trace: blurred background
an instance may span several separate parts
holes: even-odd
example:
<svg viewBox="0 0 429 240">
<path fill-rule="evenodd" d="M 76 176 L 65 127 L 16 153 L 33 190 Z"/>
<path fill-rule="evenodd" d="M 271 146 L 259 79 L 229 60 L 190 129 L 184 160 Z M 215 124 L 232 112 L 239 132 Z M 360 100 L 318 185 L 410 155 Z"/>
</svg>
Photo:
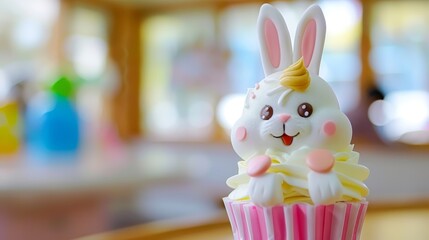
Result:
<svg viewBox="0 0 429 240">
<path fill-rule="evenodd" d="M 261 1 L 251 0 L 161 0 L 0 0 L 0 201 L 0 239 L 66 239 L 164 220 L 207 217 L 223 212 L 221 199 L 231 191 L 225 184 L 226 179 L 236 173 L 238 160 L 229 143 L 229 129 L 240 114 L 246 90 L 263 78 L 256 32 L 256 21 Z M 429 66 L 429 1 L 348 0 L 336 1 L 269 1 L 282 11 L 293 39 L 296 25 L 303 11 L 314 2 L 320 4 L 327 20 L 327 34 L 320 75 L 330 83 L 337 95 L 342 109 L 349 117 L 353 125 L 355 149 L 361 153 L 361 163 L 371 168 L 371 175 L 367 182 L 370 189 L 371 210 L 429 208 Z M 367 239 L 397 239 L 392 237 L 380 238 L 379 232 L 389 228 L 372 220 Z M 417 223 L 429 224 L 429 215 L 424 215 Z M 429 232 L 423 233 L 413 239 L 428 239 Z"/>
</svg>

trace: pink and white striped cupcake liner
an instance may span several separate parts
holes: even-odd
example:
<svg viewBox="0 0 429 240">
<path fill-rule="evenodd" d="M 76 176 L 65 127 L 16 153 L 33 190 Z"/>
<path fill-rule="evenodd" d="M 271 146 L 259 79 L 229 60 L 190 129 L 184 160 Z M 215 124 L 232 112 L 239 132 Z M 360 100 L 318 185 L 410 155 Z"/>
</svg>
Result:
<svg viewBox="0 0 429 240">
<path fill-rule="evenodd" d="M 368 204 L 367 202 L 344 202 L 328 205 L 320 205 L 314 206 L 309 204 L 303 203 L 288 205 L 282 205 L 271 207 L 261 207 L 249 202 L 232 201 L 227 197 L 223 199 L 232 228 L 234 239 L 247 240 L 263 240 L 267 239 L 274 240 L 359 240 L 361 231 Z"/>
</svg>

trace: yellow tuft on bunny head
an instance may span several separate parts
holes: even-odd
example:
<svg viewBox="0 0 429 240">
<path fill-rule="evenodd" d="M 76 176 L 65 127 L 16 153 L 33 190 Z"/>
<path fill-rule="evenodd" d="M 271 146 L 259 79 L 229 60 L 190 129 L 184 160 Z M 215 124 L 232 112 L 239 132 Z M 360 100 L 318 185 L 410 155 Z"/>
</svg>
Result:
<svg viewBox="0 0 429 240">
<path fill-rule="evenodd" d="M 284 70 L 280 78 L 280 84 L 284 87 L 289 88 L 296 91 L 303 92 L 309 87 L 310 83 L 310 77 L 308 71 L 305 66 L 303 58 L 301 57 L 298 61 L 290 66 Z"/>
</svg>

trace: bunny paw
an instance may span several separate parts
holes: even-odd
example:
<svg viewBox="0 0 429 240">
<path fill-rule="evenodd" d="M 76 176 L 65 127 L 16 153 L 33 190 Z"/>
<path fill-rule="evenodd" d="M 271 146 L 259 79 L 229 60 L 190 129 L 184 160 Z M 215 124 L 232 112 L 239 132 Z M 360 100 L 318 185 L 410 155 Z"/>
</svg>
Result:
<svg viewBox="0 0 429 240">
<path fill-rule="evenodd" d="M 342 186 L 335 172 L 331 171 L 327 173 L 322 173 L 311 171 L 308 175 L 308 188 L 310 196 L 314 204 L 330 204 L 334 203 L 340 199 L 342 195 Z"/>
<path fill-rule="evenodd" d="M 323 149 L 316 149 L 318 150 L 313 150 L 307 157 L 306 162 L 307 166 L 312 170 L 316 172 L 323 173 L 328 172 L 333 168 L 335 161 L 334 157 L 330 151 Z"/>
<path fill-rule="evenodd" d="M 282 177 L 278 174 L 272 173 L 267 173 L 263 175 L 256 177 L 252 177 L 249 184 L 249 194 L 251 201 L 257 205 L 262 206 L 274 206 L 283 203 L 282 180 L 283 181 Z"/>
<path fill-rule="evenodd" d="M 269 168 L 271 165 L 271 158 L 265 155 L 261 155 L 255 157 L 250 160 L 247 172 L 249 176 L 254 177 L 260 176 L 264 174 Z"/>
</svg>

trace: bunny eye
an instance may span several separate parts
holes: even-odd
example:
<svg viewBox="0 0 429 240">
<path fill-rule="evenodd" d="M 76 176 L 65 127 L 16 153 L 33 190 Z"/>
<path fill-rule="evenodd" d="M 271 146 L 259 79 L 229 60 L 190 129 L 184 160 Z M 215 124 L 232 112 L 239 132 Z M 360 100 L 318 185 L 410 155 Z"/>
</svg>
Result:
<svg viewBox="0 0 429 240">
<path fill-rule="evenodd" d="M 311 104 L 307 103 L 303 103 L 299 105 L 297 111 L 300 116 L 304 118 L 306 118 L 310 117 L 313 111 L 313 108 Z"/>
<path fill-rule="evenodd" d="M 269 120 L 273 115 L 273 108 L 271 106 L 267 105 L 265 105 L 261 110 L 260 114 L 260 118 L 263 120 Z"/>
</svg>

